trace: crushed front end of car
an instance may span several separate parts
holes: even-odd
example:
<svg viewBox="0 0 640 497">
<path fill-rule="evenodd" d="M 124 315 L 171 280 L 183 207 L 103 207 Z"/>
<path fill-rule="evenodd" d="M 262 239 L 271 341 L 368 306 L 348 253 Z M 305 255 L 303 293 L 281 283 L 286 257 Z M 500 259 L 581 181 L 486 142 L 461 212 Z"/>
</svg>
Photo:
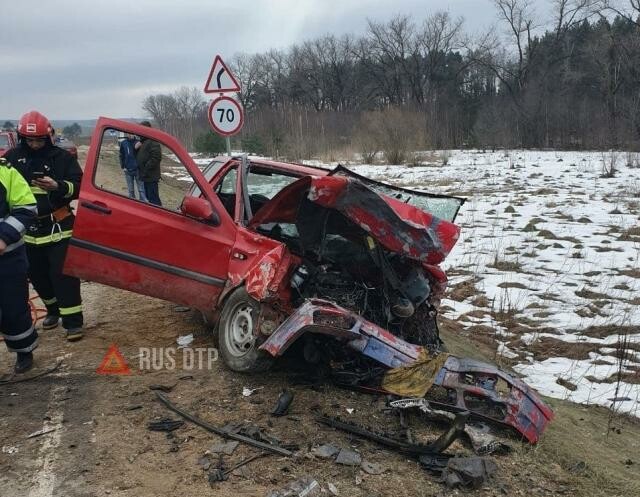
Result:
<svg viewBox="0 0 640 497">
<path fill-rule="evenodd" d="M 439 397 L 431 401 L 455 411 L 471 411 L 475 416 L 514 428 L 529 442 L 535 443 L 554 414 L 533 391 L 522 382 L 490 365 L 452 356 L 443 351 L 436 319 L 438 305 L 447 283 L 446 275 L 439 265 L 453 248 L 459 236 L 459 228 L 452 223 L 464 199 L 398 189 L 362 178 L 342 167 L 325 176 L 306 176 L 284 188 L 252 218 L 249 228 L 284 244 L 265 255 L 247 274 L 246 291 L 269 309 L 260 316 L 258 326 L 265 339 L 259 349 L 275 357 L 281 356 L 295 343 L 299 345 L 305 360 L 312 363 L 332 364 L 334 381 L 342 385 L 390 393 L 400 396 Z M 435 210 L 445 219 L 434 215 Z"/>
</svg>

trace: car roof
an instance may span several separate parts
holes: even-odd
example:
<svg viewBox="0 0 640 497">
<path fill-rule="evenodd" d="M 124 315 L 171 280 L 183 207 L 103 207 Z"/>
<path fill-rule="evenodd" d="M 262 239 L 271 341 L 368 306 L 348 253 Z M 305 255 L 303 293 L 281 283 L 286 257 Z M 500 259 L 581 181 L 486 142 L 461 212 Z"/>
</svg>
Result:
<svg viewBox="0 0 640 497">
<path fill-rule="evenodd" d="M 249 157 L 249 161 L 254 165 L 262 165 L 273 168 L 291 172 L 297 175 L 326 176 L 330 171 L 329 169 L 296 163 L 285 162 L 253 157 Z M 240 160 L 241 156 L 218 156 L 211 160 L 228 162 L 230 160 Z"/>
</svg>

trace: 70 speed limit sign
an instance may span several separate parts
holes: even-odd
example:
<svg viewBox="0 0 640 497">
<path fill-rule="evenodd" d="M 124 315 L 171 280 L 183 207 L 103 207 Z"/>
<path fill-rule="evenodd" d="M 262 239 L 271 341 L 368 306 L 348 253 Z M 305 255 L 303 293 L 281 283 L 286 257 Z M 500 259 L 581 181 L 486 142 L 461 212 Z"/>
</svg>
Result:
<svg viewBox="0 0 640 497">
<path fill-rule="evenodd" d="M 238 102 L 232 98 L 227 96 L 220 96 L 211 102 L 208 111 L 208 119 L 214 131 L 223 136 L 231 136 L 239 132 L 243 125 L 244 117 L 242 108 Z"/>
</svg>

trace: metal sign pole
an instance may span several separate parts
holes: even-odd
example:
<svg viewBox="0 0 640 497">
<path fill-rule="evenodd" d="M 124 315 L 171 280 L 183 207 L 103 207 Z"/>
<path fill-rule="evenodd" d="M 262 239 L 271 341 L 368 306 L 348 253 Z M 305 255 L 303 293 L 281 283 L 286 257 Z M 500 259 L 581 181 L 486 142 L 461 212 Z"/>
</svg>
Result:
<svg viewBox="0 0 640 497">
<path fill-rule="evenodd" d="M 228 156 L 231 156 L 231 151 L 230 138 L 231 137 L 227 136 L 225 138 L 227 153 Z"/>
</svg>

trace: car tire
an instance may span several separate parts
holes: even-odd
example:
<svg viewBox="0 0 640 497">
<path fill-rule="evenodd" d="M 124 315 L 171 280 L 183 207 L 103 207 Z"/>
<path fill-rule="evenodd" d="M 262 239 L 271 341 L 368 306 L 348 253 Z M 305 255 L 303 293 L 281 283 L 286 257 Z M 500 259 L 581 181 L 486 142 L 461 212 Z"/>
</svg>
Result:
<svg viewBox="0 0 640 497">
<path fill-rule="evenodd" d="M 267 371 L 274 363 L 274 358 L 267 353 L 259 349 L 261 342 L 256 336 L 255 329 L 257 317 L 260 311 L 260 304 L 247 293 L 244 287 L 234 291 L 225 302 L 218 324 L 217 331 L 218 346 L 220 355 L 226 366 L 233 371 L 245 373 L 255 373 Z"/>
</svg>

